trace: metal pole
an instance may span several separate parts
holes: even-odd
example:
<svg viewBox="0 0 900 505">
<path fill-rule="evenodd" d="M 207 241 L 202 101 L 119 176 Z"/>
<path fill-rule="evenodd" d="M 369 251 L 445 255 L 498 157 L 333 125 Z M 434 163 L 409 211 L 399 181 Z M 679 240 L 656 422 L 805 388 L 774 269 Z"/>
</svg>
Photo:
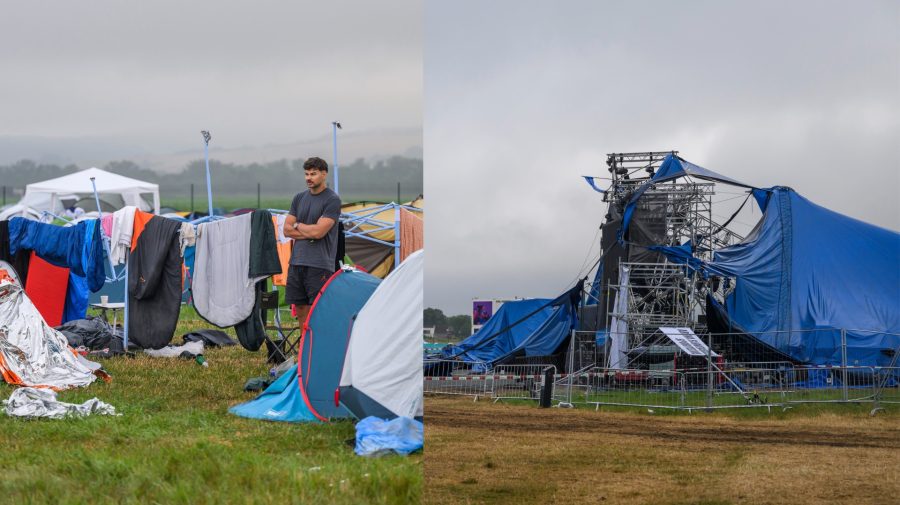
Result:
<svg viewBox="0 0 900 505">
<path fill-rule="evenodd" d="M 713 387 L 712 372 L 711 349 L 711 334 L 707 334 L 707 383 L 708 381 L 707 390 L 707 408 L 711 409 L 713 405 Z"/>
<path fill-rule="evenodd" d="M 194 185 L 192 182 L 190 185 L 190 204 L 191 213 L 192 215 L 195 211 L 194 198 Z"/>
<path fill-rule="evenodd" d="M 847 350 L 846 329 L 842 328 L 841 331 L 841 341 L 842 363 L 842 396 L 844 402 L 848 401 L 849 395 L 847 380 Z"/>
<path fill-rule="evenodd" d="M 395 269 L 398 267 L 401 261 L 400 255 L 401 249 L 400 224 L 400 208 L 399 204 L 394 204 L 394 236 L 394 265 Z"/>
<path fill-rule="evenodd" d="M 110 275 L 114 278 L 116 277 L 114 264 L 112 263 L 109 239 L 103 230 L 101 222 L 103 217 L 98 194 L 94 177 L 90 177 L 93 191 L 98 212 L 98 226 L 100 226 L 100 231 L 102 239 L 102 243 L 106 254 L 110 269 Z"/>
<path fill-rule="evenodd" d="M 124 311 L 123 322 L 123 344 L 124 350 L 127 354 L 128 348 L 128 339 L 129 317 L 129 306 L 128 297 L 129 284 L 128 267 L 130 252 L 130 248 L 126 248 L 126 253 L 125 251 L 126 258 L 124 272 L 125 272 L 124 293 L 124 306 L 123 313 Z"/>
<path fill-rule="evenodd" d="M 204 137 L 204 148 L 206 171 L 206 178 L 208 198 L 208 214 L 211 218 L 214 214 L 212 201 L 211 182 L 209 163 L 208 146 L 211 136 L 208 131 L 203 131 L 202 133 Z"/>
<path fill-rule="evenodd" d="M 337 129 L 342 127 L 338 121 L 332 122 L 333 130 L 333 154 L 334 176 L 334 191 L 339 194 L 339 165 L 338 161 L 337 140 Z"/>
<path fill-rule="evenodd" d="M 398 204 L 401 203 L 401 192 L 400 190 L 401 186 L 399 181 L 397 184 L 397 202 Z"/>
</svg>

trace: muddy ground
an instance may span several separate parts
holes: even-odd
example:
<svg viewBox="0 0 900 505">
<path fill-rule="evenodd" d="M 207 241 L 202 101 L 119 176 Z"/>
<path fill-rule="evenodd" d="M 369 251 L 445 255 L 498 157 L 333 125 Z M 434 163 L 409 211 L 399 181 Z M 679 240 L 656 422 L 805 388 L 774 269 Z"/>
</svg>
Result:
<svg viewBox="0 0 900 505">
<path fill-rule="evenodd" d="M 841 406 L 837 410 L 797 409 L 787 412 L 726 412 L 671 415 L 655 412 L 540 409 L 527 405 L 509 405 L 435 396 L 426 398 L 425 504 L 547 503 L 900 503 L 900 414 L 895 410 L 871 418 L 865 406 Z"/>
</svg>

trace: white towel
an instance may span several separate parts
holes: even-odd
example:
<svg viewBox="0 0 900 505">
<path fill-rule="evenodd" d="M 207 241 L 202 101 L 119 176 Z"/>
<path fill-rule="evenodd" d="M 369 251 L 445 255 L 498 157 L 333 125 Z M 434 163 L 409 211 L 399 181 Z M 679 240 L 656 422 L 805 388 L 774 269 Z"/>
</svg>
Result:
<svg viewBox="0 0 900 505">
<path fill-rule="evenodd" d="M 181 256 L 184 257 L 184 254 L 187 247 L 194 246 L 196 242 L 196 235 L 194 225 L 186 222 L 181 224 L 180 233 L 180 246 Z"/>
<path fill-rule="evenodd" d="M 131 248 L 134 224 L 134 216 L 137 208 L 133 206 L 127 206 L 113 213 L 112 231 L 110 235 L 110 259 L 114 265 L 122 264 L 125 260 L 127 251 Z"/>
</svg>

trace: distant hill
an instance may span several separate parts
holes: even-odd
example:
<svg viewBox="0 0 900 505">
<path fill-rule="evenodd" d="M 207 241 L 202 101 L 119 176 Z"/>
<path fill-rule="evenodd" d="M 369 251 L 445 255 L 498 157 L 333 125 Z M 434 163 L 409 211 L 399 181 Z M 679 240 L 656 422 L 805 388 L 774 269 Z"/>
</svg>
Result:
<svg viewBox="0 0 900 505">
<path fill-rule="evenodd" d="M 339 167 L 341 194 L 353 198 L 379 199 L 388 201 L 396 199 L 399 182 L 403 200 L 423 193 L 423 163 L 421 158 L 392 156 L 372 162 L 360 158 Z M 262 197 L 279 197 L 290 196 L 306 188 L 302 166 L 304 159 L 283 159 L 262 163 L 234 164 L 210 159 L 212 187 L 215 196 L 256 196 L 258 184 Z M 111 162 L 100 168 L 118 174 L 159 184 L 163 200 L 189 197 L 192 183 L 196 200 L 205 200 L 206 189 L 204 160 L 192 160 L 179 172 L 162 174 L 128 160 Z M 87 167 L 68 165 L 40 164 L 27 159 L 8 165 L 0 165 L 0 186 L 6 186 L 7 203 L 17 201 L 27 184 L 66 175 Z"/>
</svg>

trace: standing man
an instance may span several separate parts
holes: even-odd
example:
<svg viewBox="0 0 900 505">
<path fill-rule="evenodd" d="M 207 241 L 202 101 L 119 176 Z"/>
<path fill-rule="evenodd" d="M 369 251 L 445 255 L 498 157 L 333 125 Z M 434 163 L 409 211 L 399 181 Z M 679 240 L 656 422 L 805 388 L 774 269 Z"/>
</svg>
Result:
<svg viewBox="0 0 900 505">
<path fill-rule="evenodd" d="M 298 194 L 294 197 L 284 225 L 284 236 L 295 239 L 289 264 L 285 295 L 286 302 L 297 306 L 298 321 L 305 322 L 311 305 L 321 288 L 334 271 L 338 240 L 338 222 L 341 210 L 341 201 L 338 195 L 327 186 L 328 164 L 319 157 L 311 157 L 304 162 L 305 179 L 308 190 Z"/>
</svg>

